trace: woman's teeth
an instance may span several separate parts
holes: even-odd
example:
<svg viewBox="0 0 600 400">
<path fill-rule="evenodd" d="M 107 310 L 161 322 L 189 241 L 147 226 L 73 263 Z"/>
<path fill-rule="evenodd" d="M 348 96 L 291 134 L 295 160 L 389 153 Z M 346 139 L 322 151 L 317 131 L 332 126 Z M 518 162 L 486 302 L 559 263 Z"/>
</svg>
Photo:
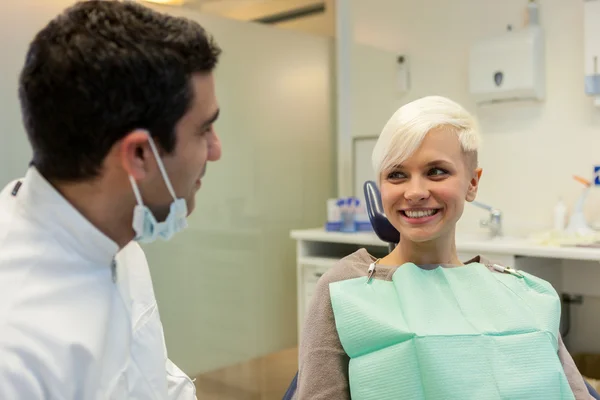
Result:
<svg viewBox="0 0 600 400">
<path fill-rule="evenodd" d="M 431 216 L 437 213 L 439 211 L 436 209 L 433 209 L 429 210 L 409 211 L 408 210 L 404 211 L 405 215 L 410 218 L 422 218 L 426 217 Z"/>
</svg>

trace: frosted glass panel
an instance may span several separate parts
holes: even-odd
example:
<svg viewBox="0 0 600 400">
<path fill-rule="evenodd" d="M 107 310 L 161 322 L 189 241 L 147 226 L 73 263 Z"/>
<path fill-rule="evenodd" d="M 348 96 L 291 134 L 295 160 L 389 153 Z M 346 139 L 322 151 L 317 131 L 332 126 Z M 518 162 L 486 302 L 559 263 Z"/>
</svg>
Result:
<svg viewBox="0 0 600 400">
<path fill-rule="evenodd" d="M 224 53 L 216 74 L 218 96 L 223 115 L 216 126 L 223 143 L 223 157 L 218 163 L 210 164 L 197 199 L 197 209 L 190 220 L 190 228 L 171 243 L 146 246 L 153 276 L 170 354 L 188 373 L 196 374 L 296 345 L 296 287 L 295 244 L 289 237 L 289 230 L 322 225 L 326 217 L 326 199 L 333 194 L 333 143 L 331 58 L 332 44 L 330 39 L 267 26 L 201 15 L 179 9 L 168 9 L 197 20 L 214 34 Z"/>
<path fill-rule="evenodd" d="M 8 182 L 24 175 L 31 157 L 31 151 L 23 128 L 18 97 L 18 76 L 23 65 L 27 48 L 35 33 L 45 25 L 51 18 L 73 2 L 68 0 L 22 0 L 18 2 L 6 1 L 0 2 L 0 50 L 3 56 L 0 67 L 0 187 L 4 187 Z"/>
</svg>

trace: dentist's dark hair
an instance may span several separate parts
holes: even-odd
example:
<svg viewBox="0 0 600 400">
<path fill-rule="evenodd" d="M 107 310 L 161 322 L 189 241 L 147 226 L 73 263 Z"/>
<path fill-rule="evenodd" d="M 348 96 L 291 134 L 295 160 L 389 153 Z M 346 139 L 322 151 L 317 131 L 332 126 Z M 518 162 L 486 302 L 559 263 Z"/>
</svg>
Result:
<svg viewBox="0 0 600 400">
<path fill-rule="evenodd" d="M 33 164 L 46 179 L 61 181 L 81 181 L 100 175 L 103 161 L 114 144 L 136 128 L 148 129 L 164 152 L 172 152 L 175 146 L 175 126 L 190 106 L 193 98 L 192 75 L 213 72 L 222 50 L 199 24 L 190 20 L 160 13 L 132 1 L 93 0 L 80 2 L 69 8 L 50 22 L 37 34 L 30 45 L 20 77 L 19 90 L 24 125 L 33 150 Z"/>
</svg>

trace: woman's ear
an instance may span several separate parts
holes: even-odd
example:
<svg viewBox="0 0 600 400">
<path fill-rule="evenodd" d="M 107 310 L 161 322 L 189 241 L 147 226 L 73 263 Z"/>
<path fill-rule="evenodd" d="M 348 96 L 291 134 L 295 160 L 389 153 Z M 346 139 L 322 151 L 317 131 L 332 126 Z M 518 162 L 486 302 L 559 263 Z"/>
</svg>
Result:
<svg viewBox="0 0 600 400">
<path fill-rule="evenodd" d="M 482 173 L 482 169 L 480 168 L 476 168 L 472 173 L 468 189 L 466 196 L 466 201 L 467 201 L 471 202 L 475 200 L 477 193 L 480 180 Z"/>
<path fill-rule="evenodd" d="M 152 162 L 153 158 L 151 152 L 148 141 L 148 133 L 143 130 L 134 130 L 123 138 L 118 145 L 120 148 L 120 158 L 123 169 L 137 181 L 143 179 L 144 179 L 150 168 L 149 162 Z"/>
</svg>

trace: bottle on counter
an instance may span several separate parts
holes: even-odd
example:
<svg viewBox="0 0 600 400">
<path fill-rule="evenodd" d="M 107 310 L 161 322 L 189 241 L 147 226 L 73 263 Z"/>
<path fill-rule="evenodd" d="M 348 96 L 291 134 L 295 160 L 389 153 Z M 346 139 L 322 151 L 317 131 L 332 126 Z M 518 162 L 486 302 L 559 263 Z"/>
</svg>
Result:
<svg viewBox="0 0 600 400">
<path fill-rule="evenodd" d="M 554 230 L 558 232 L 562 232 L 566 229 L 567 209 L 566 205 L 560 197 L 557 203 L 554 208 Z"/>
</svg>

